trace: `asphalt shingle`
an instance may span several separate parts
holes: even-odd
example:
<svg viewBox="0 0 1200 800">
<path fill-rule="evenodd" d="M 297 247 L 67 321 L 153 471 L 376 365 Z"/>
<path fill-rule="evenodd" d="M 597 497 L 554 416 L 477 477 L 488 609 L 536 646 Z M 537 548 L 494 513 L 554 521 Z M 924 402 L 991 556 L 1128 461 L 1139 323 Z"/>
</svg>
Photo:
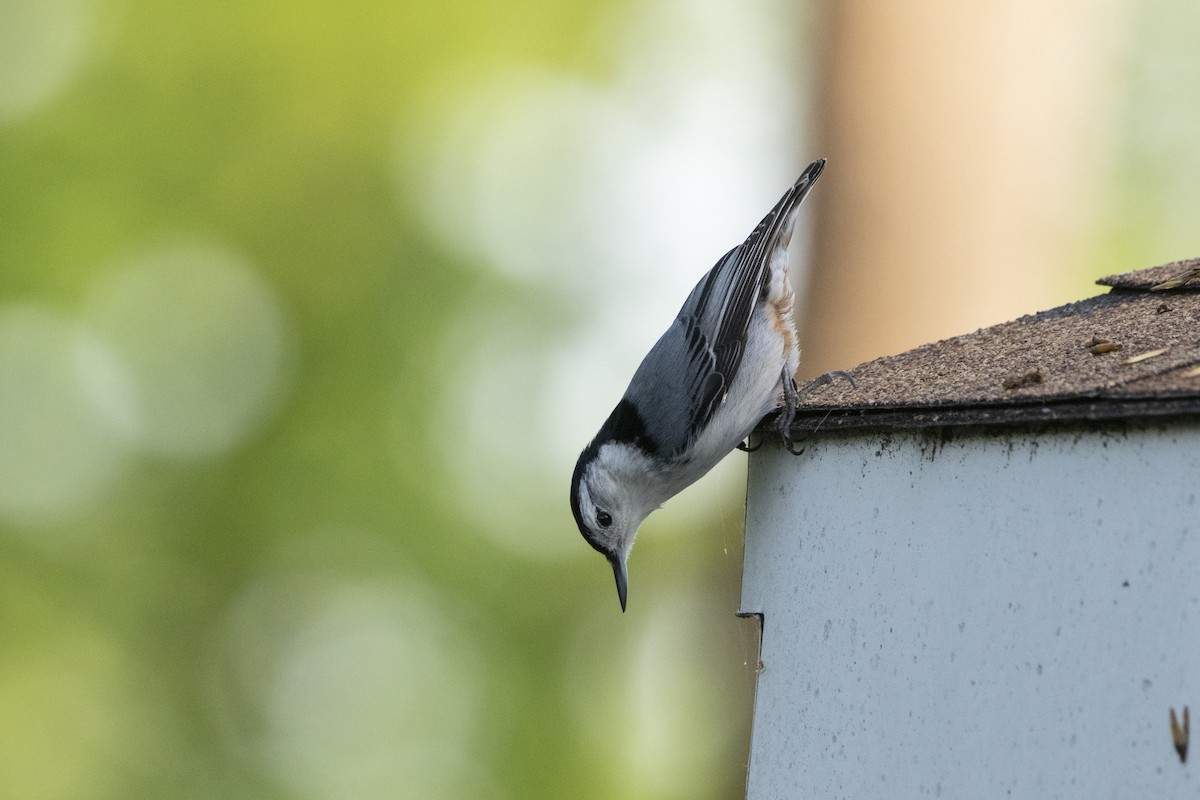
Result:
<svg viewBox="0 0 1200 800">
<path fill-rule="evenodd" d="M 856 390 L 842 380 L 816 389 L 803 398 L 794 426 L 799 430 L 869 426 L 907 427 L 1200 414 L 1200 259 L 1193 259 L 1099 279 L 1098 283 L 1112 288 L 1108 293 L 861 364 L 851 370 L 858 385 Z"/>
</svg>

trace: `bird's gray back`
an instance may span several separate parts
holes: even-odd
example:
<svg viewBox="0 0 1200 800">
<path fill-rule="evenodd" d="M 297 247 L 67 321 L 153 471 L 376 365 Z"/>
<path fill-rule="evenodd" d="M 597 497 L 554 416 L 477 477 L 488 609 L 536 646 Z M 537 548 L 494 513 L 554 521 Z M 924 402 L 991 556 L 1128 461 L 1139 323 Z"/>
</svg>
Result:
<svg viewBox="0 0 1200 800">
<path fill-rule="evenodd" d="M 789 239 L 798 207 L 824 165 L 818 161 L 803 174 L 742 244 L 729 251 L 699 282 L 688 297 L 671 326 L 644 358 L 624 395 L 634 405 L 654 434 L 653 447 L 660 458 L 671 458 L 682 453 L 711 418 L 733 380 L 742 361 L 747 333 L 755 308 L 764 300 L 774 250 Z"/>
</svg>

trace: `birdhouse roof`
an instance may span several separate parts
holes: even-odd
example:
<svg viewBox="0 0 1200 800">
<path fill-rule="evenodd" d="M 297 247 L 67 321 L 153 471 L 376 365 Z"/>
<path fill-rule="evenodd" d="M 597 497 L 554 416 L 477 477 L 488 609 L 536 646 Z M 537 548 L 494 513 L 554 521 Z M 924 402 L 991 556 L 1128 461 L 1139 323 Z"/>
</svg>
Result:
<svg viewBox="0 0 1200 800">
<path fill-rule="evenodd" d="M 842 380 L 814 390 L 803 399 L 795 424 L 798 429 L 861 427 L 927 427 L 961 424 L 1002 424 L 1038 421 L 1089 420 L 1200 414 L 1200 257 L 1099 279 L 1096 283 L 1112 288 L 1104 294 L 862 364 L 852 369 L 857 389 Z"/>
</svg>

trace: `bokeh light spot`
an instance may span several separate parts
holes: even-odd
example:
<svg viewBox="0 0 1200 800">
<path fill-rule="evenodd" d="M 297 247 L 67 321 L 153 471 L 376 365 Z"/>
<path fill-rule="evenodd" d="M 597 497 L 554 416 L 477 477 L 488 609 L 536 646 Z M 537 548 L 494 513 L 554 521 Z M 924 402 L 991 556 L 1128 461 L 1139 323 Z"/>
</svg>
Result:
<svg viewBox="0 0 1200 800">
<path fill-rule="evenodd" d="M 0 515 L 13 522 L 32 523 L 55 521 L 81 511 L 104 493 L 121 473 L 124 462 L 123 449 L 104 435 L 101 423 L 86 399 L 77 366 L 80 347 L 98 355 L 103 349 L 69 321 L 37 307 L 15 305 L 0 310 Z"/>
<path fill-rule="evenodd" d="M 93 362 L 86 374 L 94 402 L 117 435 L 135 447 L 154 454 L 183 458 L 209 457 L 229 451 L 263 424 L 283 388 L 286 331 L 277 296 L 251 266 L 219 245 L 185 242 L 139 258 L 95 285 L 85 311 L 90 325 L 116 356 L 107 363 Z"/>
<path fill-rule="evenodd" d="M 455 367 L 447 376 L 437 417 L 431 421 L 430 432 L 455 430 L 453 440 L 470 444 L 468 454 L 455 447 L 434 447 L 446 476 L 468 501 L 458 505 L 459 511 L 473 523 L 473 528 L 512 555 L 540 560 L 570 558 L 580 555 L 578 538 L 566 510 L 567 486 L 573 465 L 568 452 L 550 438 L 554 430 L 545 423 L 550 412 L 545 348 L 540 327 L 519 315 L 497 310 L 462 321 L 439 352 L 438 361 Z M 469 376 L 469 391 L 463 391 L 463 376 Z"/>
<path fill-rule="evenodd" d="M 407 580 L 403 588 L 313 574 L 274 575 L 251 588 L 234 607 L 227 630 L 227 655 L 233 678 L 225 704 L 241 716 L 239 734 L 264 768 L 278 780 L 308 798 L 392 798 L 401 786 L 405 796 L 437 799 L 494 795 L 474 754 L 480 692 L 477 682 L 478 657 L 453 618 L 443 610 L 446 599 L 430 587 Z"/>
<path fill-rule="evenodd" d="M 17 119 L 36 110 L 56 96 L 76 73 L 83 57 L 90 27 L 90 21 L 84 0 L 0 0 L 0 123 Z"/>
<path fill-rule="evenodd" d="M 699 796 L 710 789 L 708 767 L 734 733 L 727 721 L 737 716 L 736 699 L 731 694 L 726 701 L 702 690 L 729 677 L 728 673 L 716 674 L 730 666 L 705 657 L 712 646 L 712 626 L 704 621 L 720 612 L 707 597 L 676 591 L 671 601 L 654 606 L 629 642 L 616 649 L 612 641 L 631 620 L 612 615 L 610 607 L 601 610 L 578 629 L 564 674 L 571 676 L 568 685 L 584 745 L 599 761 L 626 765 L 622 773 L 615 776 L 613 796 Z M 614 661 L 614 653 L 627 654 Z"/>
</svg>

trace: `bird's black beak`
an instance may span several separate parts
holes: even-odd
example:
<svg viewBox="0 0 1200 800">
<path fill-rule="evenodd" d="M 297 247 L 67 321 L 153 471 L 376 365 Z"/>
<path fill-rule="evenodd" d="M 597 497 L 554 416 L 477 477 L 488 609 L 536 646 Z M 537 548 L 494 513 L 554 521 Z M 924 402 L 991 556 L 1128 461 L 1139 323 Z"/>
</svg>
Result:
<svg viewBox="0 0 1200 800">
<path fill-rule="evenodd" d="M 625 561 L 619 556 L 615 555 L 609 558 L 613 568 L 617 589 L 622 612 L 626 610 L 627 591 L 627 570 Z"/>
</svg>

